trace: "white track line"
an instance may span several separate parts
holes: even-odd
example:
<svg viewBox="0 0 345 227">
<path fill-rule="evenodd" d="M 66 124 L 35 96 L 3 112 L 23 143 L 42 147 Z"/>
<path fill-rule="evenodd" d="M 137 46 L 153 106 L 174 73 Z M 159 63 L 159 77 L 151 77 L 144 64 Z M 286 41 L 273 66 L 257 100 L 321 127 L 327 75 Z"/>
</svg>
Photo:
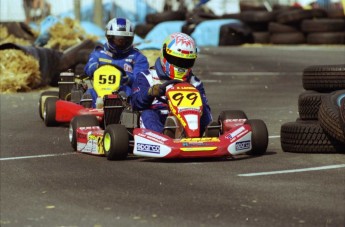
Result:
<svg viewBox="0 0 345 227">
<path fill-rule="evenodd" d="M 13 160 L 23 159 L 38 158 L 52 157 L 59 156 L 70 155 L 75 154 L 77 153 L 62 153 L 58 154 L 49 154 L 41 155 L 27 156 L 11 157 L 4 158 L 0 158 L 0 161 Z"/>
<path fill-rule="evenodd" d="M 278 174 L 291 173 L 301 172 L 312 171 L 316 171 L 332 169 L 341 168 L 345 168 L 345 164 L 340 164 L 338 165 L 332 165 L 316 167 L 307 168 L 299 169 L 286 170 L 276 171 L 264 172 L 252 173 L 242 174 L 238 174 L 238 176 L 243 176 L 248 177 L 253 176 L 270 175 Z"/>
<path fill-rule="evenodd" d="M 38 158 L 53 157 L 67 155 L 77 154 L 75 153 L 63 153 L 59 154 L 46 154 L 42 155 L 26 156 L 10 157 L 4 158 L 0 158 L 0 161 L 13 160 L 23 159 Z M 269 138 L 280 138 L 280 136 L 269 136 Z"/>
</svg>

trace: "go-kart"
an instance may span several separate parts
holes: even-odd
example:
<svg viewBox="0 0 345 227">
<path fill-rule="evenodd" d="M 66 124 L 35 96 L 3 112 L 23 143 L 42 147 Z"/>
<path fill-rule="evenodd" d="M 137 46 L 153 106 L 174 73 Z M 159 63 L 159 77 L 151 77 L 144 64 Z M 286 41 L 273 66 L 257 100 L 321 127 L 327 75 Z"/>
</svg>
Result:
<svg viewBox="0 0 345 227">
<path fill-rule="evenodd" d="M 100 126 L 95 117 L 91 116 L 78 116 L 73 119 L 70 124 L 69 136 L 73 149 L 79 152 L 97 155 L 105 155 L 108 160 L 118 160 L 125 159 L 131 153 L 136 156 L 140 156 L 158 158 L 188 158 L 211 157 L 222 157 L 231 156 L 248 152 L 254 155 L 260 155 L 265 153 L 268 145 L 268 132 L 265 123 L 260 119 L 249 120 L 244 112 L 239 110 L 234 110 L 222 111 L 219 116 L 218 122 L 214 122 L 207 126 L 204 132 L 201 131 L 200 124 L 200 118 L 202 114 L 203 107 L 201 97 L 199 91 L 191 85 L 180 81 L 172 80 L 162 85 L 162 88 L 166 90 L 166 99 L 161 98 L 161 101 L 166 102 L 169 107 L 169 114 L 166 121 L 163 133 L 159 133 L 148 129 L 139 128 L 139 120 L 140 112 L 135 112 L 128 108 L 122 112 L 117 123 Z"/>
<path fill-rule="evenodd" d="M 96 91 L 99 97 L 99 104 L 96 108 L 92 108 L 92 98 L 90 94 L 84 94 L 88 86 L 85 81 L 90 79 L 85 77 L 76 79 L 73 72 L 60 73 L 59 92 L 51 91 L 47 91 L 41 94 L 39 105 L 39 109 L 40 115 L 46 126 L 53 126 L 70 122 L 74 116 L 81 115 L 95 115 L 100 121 L 103 120 L 103 116 L 104 112 L 102 107 L 103 99 L 106 95 L 110 95 L 118 91 L 122 77 L 125 73 L 123 69 L 114 65 L 101 65 L 94 73 L 93 78 L 90 84 Z"/>
</svg>

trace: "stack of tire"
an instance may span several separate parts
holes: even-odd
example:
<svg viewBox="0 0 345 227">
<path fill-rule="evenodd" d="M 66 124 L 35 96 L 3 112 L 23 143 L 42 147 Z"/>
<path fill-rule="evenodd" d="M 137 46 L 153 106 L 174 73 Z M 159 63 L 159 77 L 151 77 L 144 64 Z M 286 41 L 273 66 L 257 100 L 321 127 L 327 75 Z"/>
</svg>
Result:
<svg viewBox="0 0 345 227">
<path fill-rule="evenodd" d="M 240 13 L 240 19 L 248 25 L 252 29 L 255 43 L 284 45 L 303 44 L 345 44 L 345 15 L 341 10 L 333 11 L 329 11 L 322 9 L 312 9 L 308 10 L 292 7 L 278 7 L 269 12 L 261 10 L 253 11 L 245 11 Z"/>
<path fill-rule="evenodd" d="M 284 152 L 305 153 L 334 153 L 345 152 L 345 65 L 313 65 L 304 69 L 302 82 L 305 90 L 299 96 L 298 102 L 299 118 L 294 122 L 290 122 L 284 123 L 281 127 L 281 146 Z"/>
<path fill-rule="evenodd" d="M 295 10 L 284 11 L 278 14 L 275 22 L 269 24 L 270 43 L 275 44 L 305 44 L 303 43 L 312 44 L 345 44 L 345 24 L 344 15 L 335 16 L 328 11 L 321 9 L 316 9 L 308 10 L 299 9 Z"/>
<path fill-rule="evenodd" d="M 219 46 L 238 45 L 247 43 L 276 44 L 290 45 L 295 44 L 332 44 L 334 45 L 345 44 L 345 16 L 342 8 L 329 10 L 315 8 L 307 10 L 297 7 L 275 5 L 270 12 L 264 6 L 257 6 L 242 8 L 240 13 L 232 14 L 225 14 L 221 16 L 217 16 L 210 9 L 204 8 L 196 8 L 192 11 L 188 12 L 182 11 L 170 11 L 146 15 L 146 23 L 136 25 L 135 29 L 135 33 L 144 39 L 146 34 L 159 23 L 166 21 L 181 20 L 185 20 L 185 24 L 182 26 L 181 31 L 187 34 L 192 34 L 196 26 L 205 20 L 226 19 L 235 19 L 243 22 L 243 27 L 233 23 L 222 25 L 219 32 Z"/>
</svg>

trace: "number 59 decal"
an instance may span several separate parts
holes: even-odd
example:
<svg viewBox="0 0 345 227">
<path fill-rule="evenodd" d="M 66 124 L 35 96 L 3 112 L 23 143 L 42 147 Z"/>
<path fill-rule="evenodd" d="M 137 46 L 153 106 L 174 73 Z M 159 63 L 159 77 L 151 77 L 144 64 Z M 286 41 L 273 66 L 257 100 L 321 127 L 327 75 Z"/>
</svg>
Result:
<svg viewBox="0 0 345 227">
<path fill-rule="evenodd" d="M 120 87 L 120 85 L 121 77 L 124 72 L 112 65 L 102 65 L 94 72 L 93 79 L 93 86 L 98 95 L 99 96 L 104 97 L 102 96 L 112 94 L 112 92 L 117 91 Z"/>
<path fill-rule="evenodd" d="M 116 80 L 116 75 L 103 75 L 105 74 L 99 76 L 99 84 L 115 84 Z"/>
</svg>

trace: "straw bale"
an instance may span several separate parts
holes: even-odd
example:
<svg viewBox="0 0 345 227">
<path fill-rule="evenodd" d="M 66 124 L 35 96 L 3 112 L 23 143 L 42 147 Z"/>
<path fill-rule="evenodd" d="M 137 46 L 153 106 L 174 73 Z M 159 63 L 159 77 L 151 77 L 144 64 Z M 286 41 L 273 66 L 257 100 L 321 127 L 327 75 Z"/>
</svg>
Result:
<svg viewBox="0 0 345 227">
<path fill-rule="evenodd" d="M 153 66 L 154 65 L 156 60 L 160 55 L 161 51 L 159 50 L 141 50 L 142 53 L 148 58 L 149 66 Z"/>
<path fill-rule="evenodd" d="M 31 42 L 28 40 L 24 40 L 26 39 L 19 38 L 11 34 L 9 34 L 8 29 L 4 26 L 0 24 L 0 45 L 6 43 L 12 43 L 20 45 L 31 45 Z"/>
<path fill-rule="evenodd" d="M 41 82 L 41 77 L 39 69 L 39 63 L 33 56 L 25 54 L 23 51 L 14 49 L 7 49 L 3 50 L 0 50 L 0 92 L 3 93 L 19 92 L 29 91 L 33 88 L 37 87 Z"/>
<path fill-rule="evenodd" d="M 50 35 L 50 38 L 48 42 L 44 47 L 47 48 L 56 49 L 62 51 L 68 49 L 68 48 L 81 42 L 84 40 L 89 39 L 93 41 L 97 41 L 97 37 L 92 35 L 88 35 L 78 22 L 70 18 L 64 18 L 63 21 L 56 24 L 51 27 L 49 31 Z"/>
</svg>

